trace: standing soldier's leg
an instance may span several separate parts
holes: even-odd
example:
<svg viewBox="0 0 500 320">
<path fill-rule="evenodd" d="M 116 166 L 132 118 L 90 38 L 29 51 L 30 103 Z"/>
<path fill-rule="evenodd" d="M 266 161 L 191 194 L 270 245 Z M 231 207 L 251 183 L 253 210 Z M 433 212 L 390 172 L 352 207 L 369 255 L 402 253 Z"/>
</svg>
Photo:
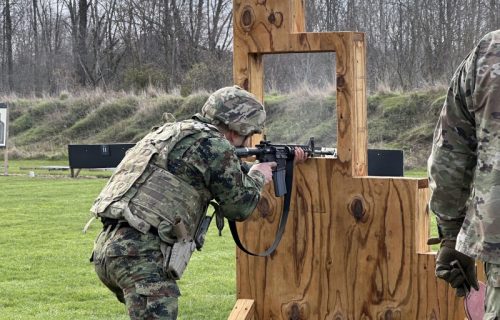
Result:
<svg viewBox="0 0 500 320">
<path fill-rule="evenodd" d="M 485 263 L 485 268 L 487 279 L 487 286 L 485 300 L 485 314 L 483 320 L 500 320 L 500 264 Z"/>
</svg>

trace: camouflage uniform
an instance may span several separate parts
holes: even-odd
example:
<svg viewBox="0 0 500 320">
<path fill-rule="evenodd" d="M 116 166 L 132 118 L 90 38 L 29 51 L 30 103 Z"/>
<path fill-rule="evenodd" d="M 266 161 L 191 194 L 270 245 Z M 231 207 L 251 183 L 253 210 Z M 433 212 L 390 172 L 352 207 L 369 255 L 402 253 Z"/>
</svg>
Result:
<svg viewBox="0 0 500 320">
<path fill-rule="evenodd" d="M 160 152 L 152 157 L 146 168 L 126 194 L 111 204 L 118 203 L 128 196 L 131 190 L 135 190 L 135 196 L 131 198 L 128 207 L 134 215 L 141 216 L 141 212 L 161 205 L 165 216 L 173 219 L 179 216 L 185 223 L 189 233 L 193 233 L 205 212 L 210 200 L 215 198 L 220 208 L 220 212 L 224 217 L 234 220 L 243 220 L 249 216 L 259 201 L 261 191 L 265 182 L 263 174 L 258 171 L 252 171 L 247 174 L 242 172 L 241 163 L 234 153 L 234 148 L 217 128 L 206 123 L 214 123 L 213 116 L 204 112 L 206 105 L 219 103 L 218 92 L 211 96 L 201 113 L 196 115 L 192 119 L 176 123 L 182 128 L 189 128 L 189 133 L 173 145 L 168 143 L 162 148 L 170 150 L 165 153 Z M 129 152 L 95 202 L 91 211 L 103 220 L 104 228 L 96 240 L 93 257 L 96 271 L 102 282 L 115 293 L 119 301 L 126 304 L 131 319 L 177 319 L 177 299 L 180 294 L 176 281 L 165 272 L 165 246 L 170 246 L 177 240 L 171 232 L 172 226 L 167 222 L 166 231 L 162 229 L 163 223 L 152 225 L 142 231 L 142 223 L 132 229 L 130 218 L 117 221 L 109 218 L 107 205 L 99 207 L 106 199 L 108 191 L 121 187 L 124 178 L 135 174 L 133 160 L 126 157 L 130 154 L 142 152 L 143 144 L 151 134 L 140 141 Z M 177 178 L 193 187 L 200 196 L 199 201 L 201 210 L 196 209 L 196 216 L 191 212 L 176 212 L 176 199 L 182 197 L 186 190 L 182 186 L 177 189 L 167 189 L 163 195 L 154 194 L 157 188 L 147 189 L 147 202 L 141 207 L 135 199 L 143 187 L 140 183 L 148 181 L 149 167 L 163 167 Z M 245 114 L 245 99 L 239 99 L 239 95 L 246 94 L 236 87 L 238 95 L 233 97 L 226 96 L 235 92 L 230 88 L 223 89 L 224 107 L 234 108 L 236 114 L 241 113 Z M 167 123 L 155 131 L 168 130 L 172 124 Z M 160 197 L 168 198 L 166 203 L 154 200 Z M 244 132 L 247 127 L 243 126 L 238 132 Z M 265 114 L 262 107 L 260 117 Z M 108 225 L 108 221 L 116 222 Z M 258 121 L 263 123 L 264 119 Z"/>
<path fill-rule="evenodd" d="M 461 64 L 452 79 L 448 94 L 435 130 L 433 148 L 428 163 L 431 192 L 430 207 L 436 214 L 441 239 L 456 239 L 456 250 L 474 258 L 485 262 L 488 284 L 485 319 L 494 319 L 500 317 L 500 29 L 485 35 L 476 47 Z"/>
</svg>

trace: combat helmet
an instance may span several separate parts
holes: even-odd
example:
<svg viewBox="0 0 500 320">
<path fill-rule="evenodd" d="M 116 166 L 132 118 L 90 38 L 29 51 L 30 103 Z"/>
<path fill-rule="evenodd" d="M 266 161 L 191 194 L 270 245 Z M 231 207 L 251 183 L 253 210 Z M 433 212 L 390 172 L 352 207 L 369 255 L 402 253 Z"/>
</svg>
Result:
<svg viewBox="0 0 500 320">
<path fill-rule="evenodd" d="M 254 95 L 236 85 L 235 86 L 222 88 L 214 92 L 208 99 L 202 108 L 201 113 L 196 115 L 200 118 L 204 118 L 214 125 L 224 124 L 231 130 L 235 131 L 239 134 L 243 136 L 256 133 L 261 133 L 263 129 L 266 116 L 264 107 L 257 99 Z"/>
</svg>

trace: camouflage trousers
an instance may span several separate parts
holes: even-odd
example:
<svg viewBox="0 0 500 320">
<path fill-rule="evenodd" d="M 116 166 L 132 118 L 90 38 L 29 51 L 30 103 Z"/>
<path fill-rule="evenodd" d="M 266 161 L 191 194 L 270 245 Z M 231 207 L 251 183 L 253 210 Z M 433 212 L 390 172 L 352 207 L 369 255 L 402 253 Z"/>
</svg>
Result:
<svg viewBox="0 0 500 320">
<path fill-rule="evenodd" d="M 119 301 L 125 304 L 131 319 L 160 319 L 169 320 L 177 318 L 179 289 L 175 281 L 167 277 L 163 269 L 163 256 L 160 249 L 160 240 L 158 236 L 150 233 L 144 234 L 130 227 L 110 227 L 101 232 L 95 242 L 93 257 L 96 272 L 101 281 L 115 294 Z"/>
<path fill-rule="evenodd" d="M 485 301 L 485 314 L 483 320 L 500 320 L 500 264 L 485 263 L 485 269 L 487 280 L 487 285 Z"/>
</svg>

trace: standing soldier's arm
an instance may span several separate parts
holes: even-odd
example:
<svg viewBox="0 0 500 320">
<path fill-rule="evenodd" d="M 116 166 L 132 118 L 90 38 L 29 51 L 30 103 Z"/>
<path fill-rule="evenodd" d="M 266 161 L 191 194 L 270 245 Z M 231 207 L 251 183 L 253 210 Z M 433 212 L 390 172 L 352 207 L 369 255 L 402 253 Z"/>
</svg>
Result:
<svg viewBox="0 0 500 320">
<path fill-rule="evenodd" d="M 468 58 L 460 65 L 452 79 L 451 84 L 434 133 L 433 146 L 432 152 L 428 162 L 430 185 L 432 192 L 430 203 L 430 207 L 436 215 L 441 239 L 455 239 L 460 230 L 465 217 L 466 205 L 471 193 L 473 176 L 477 160 L 476 155 L 477 144 L 474 115 L 472 111 L 472 93 L 474 88 L 475 74 L 474 70 L 476 63 L 477 49 L 469 54 Z"/>
</svg>

